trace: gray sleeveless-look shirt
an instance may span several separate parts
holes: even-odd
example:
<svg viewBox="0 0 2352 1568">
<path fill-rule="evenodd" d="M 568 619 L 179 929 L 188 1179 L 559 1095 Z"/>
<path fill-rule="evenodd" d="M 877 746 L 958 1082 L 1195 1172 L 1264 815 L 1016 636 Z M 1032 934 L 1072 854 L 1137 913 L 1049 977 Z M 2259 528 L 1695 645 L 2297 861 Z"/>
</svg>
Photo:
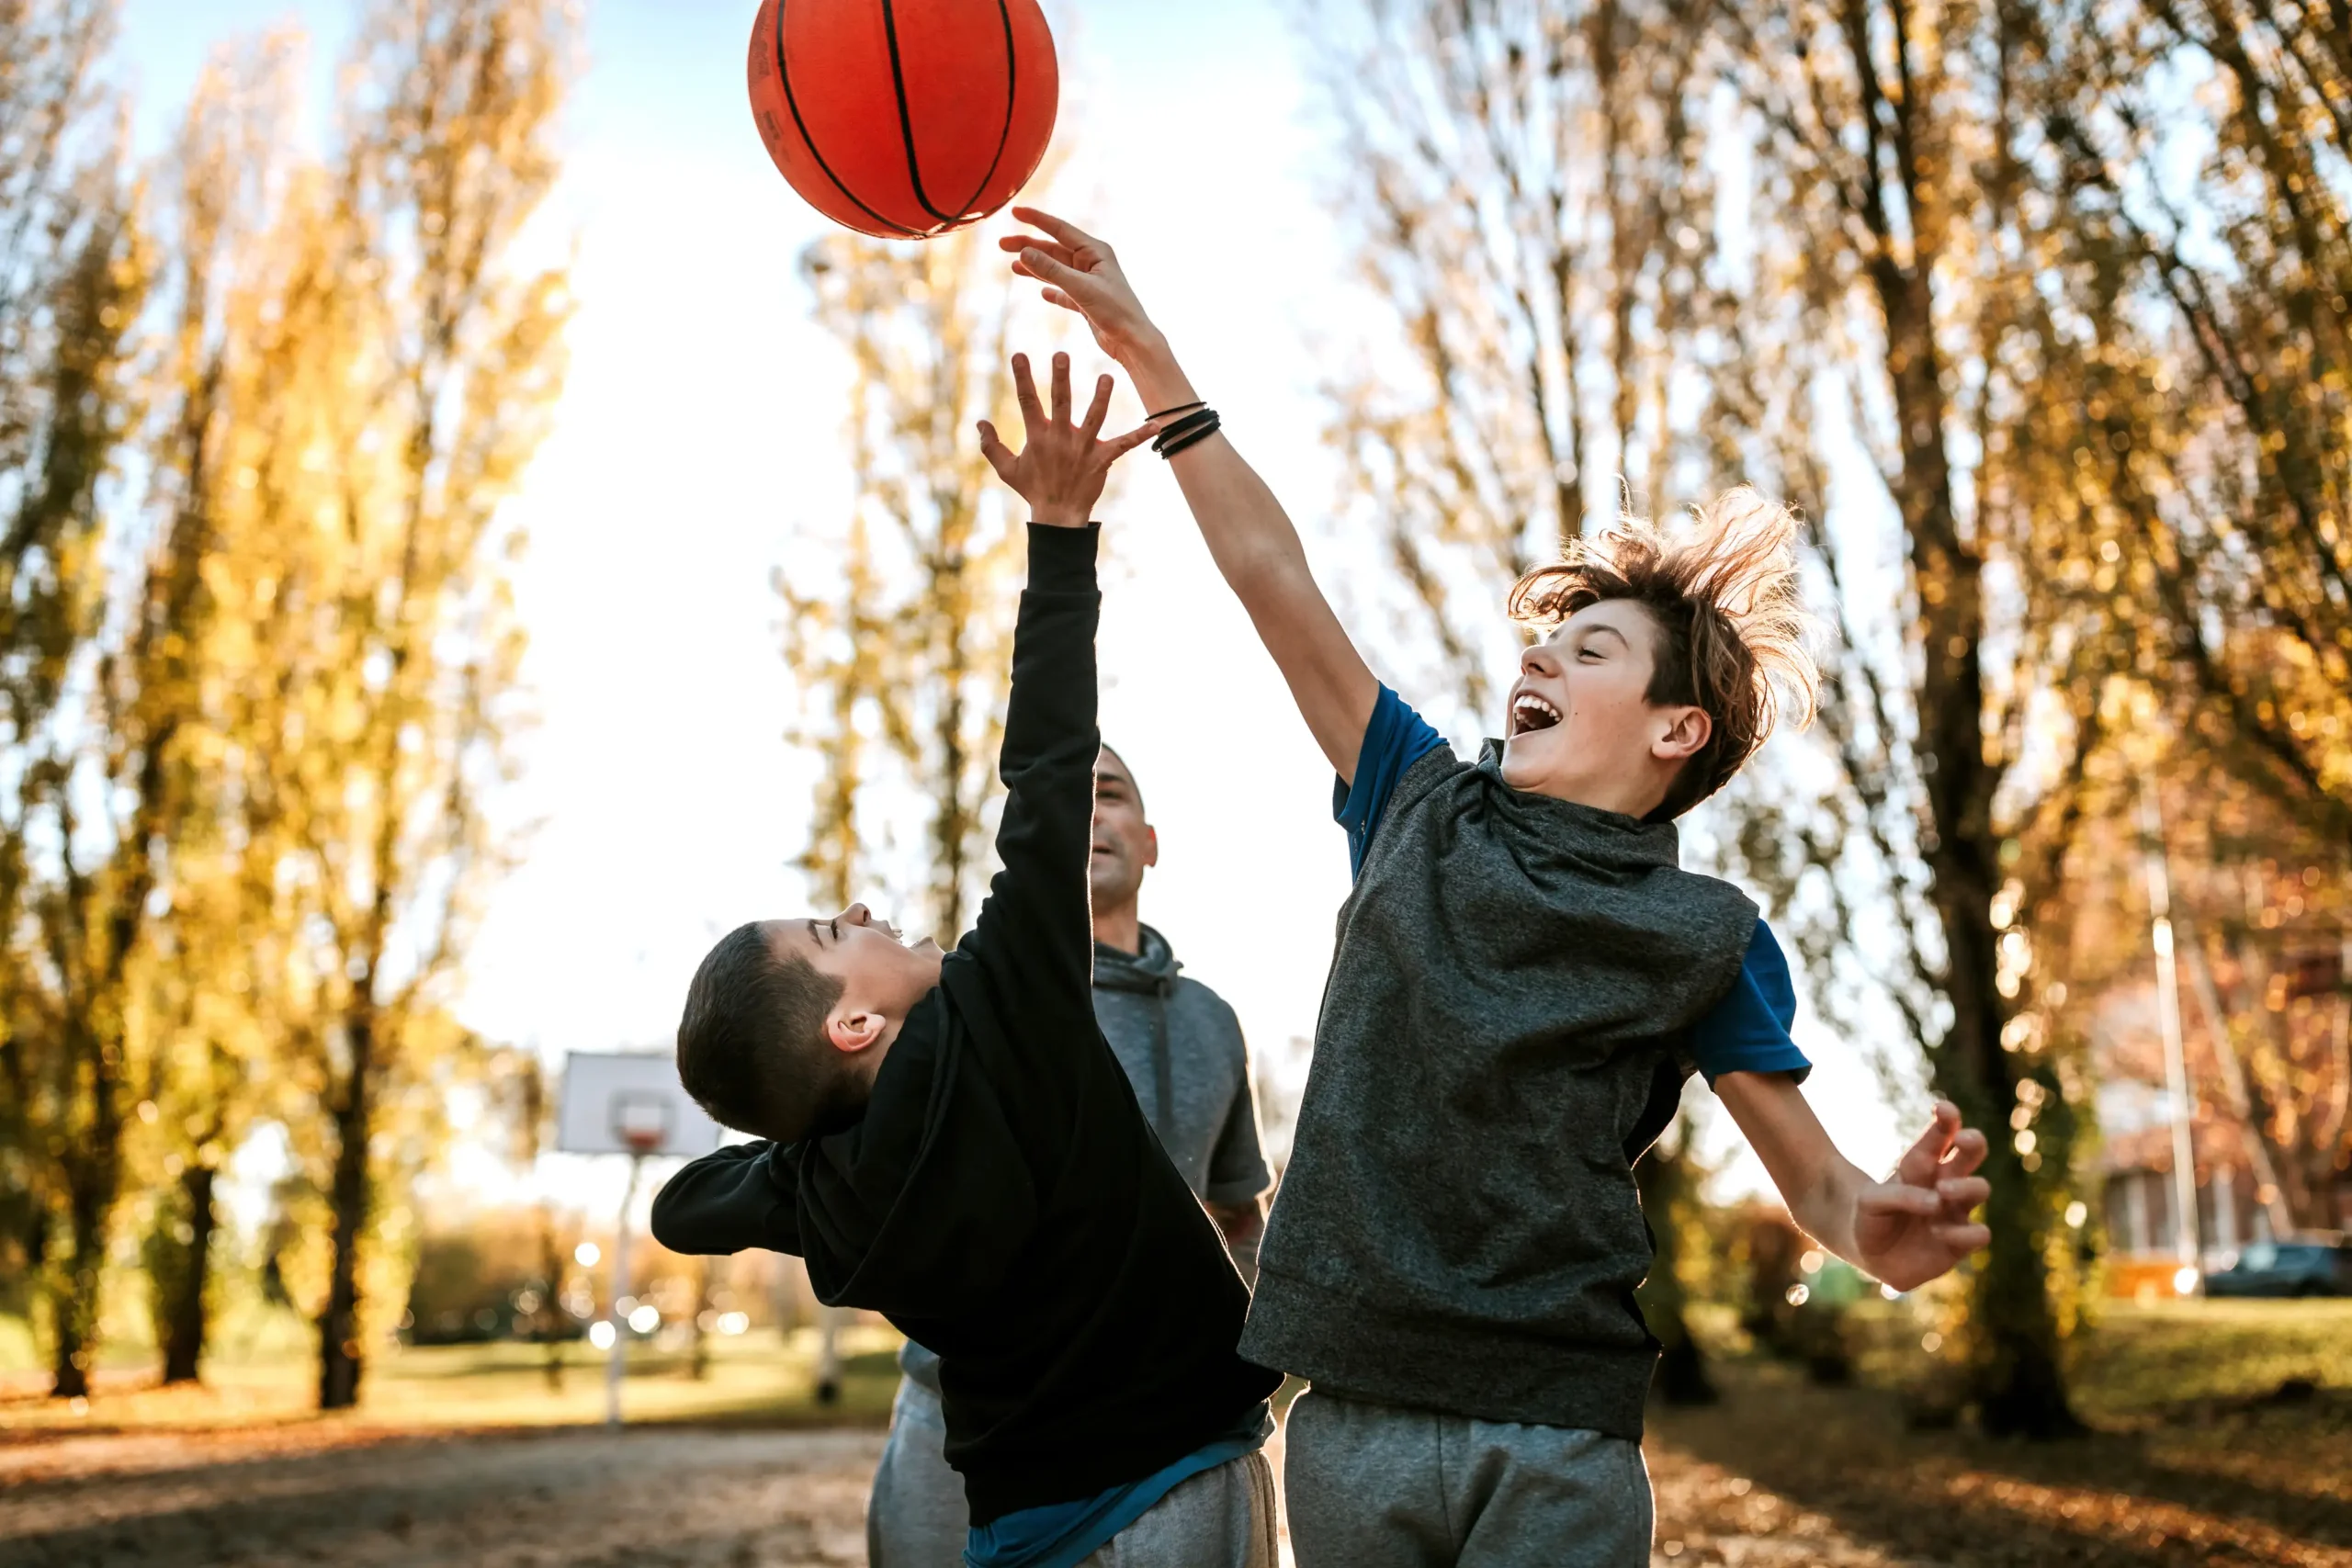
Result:
<svg viewBox="0 0 2352 1568">
<path fill-rule="evenodd" d="M 1685 1045 L 1691 1026 L 1731 989 L 1758 921 L 1757 907 L 1730 885 L 1679 869 L 1677 829 L 1510 788 L 1492 741 L 1475 766 L 1439 748 L 1400 779 L 1340 921 L 1294 1153 L 1270 1221 L 1242 1354 L 1350 1397 L 1498 1420 L 1585 1428 L 1637 1438 L 1656 1348 L 1632 1299 L 1652 1256 L 1630 1166 L 1669 1119 L 1690 1065 Z"/>
</svg>

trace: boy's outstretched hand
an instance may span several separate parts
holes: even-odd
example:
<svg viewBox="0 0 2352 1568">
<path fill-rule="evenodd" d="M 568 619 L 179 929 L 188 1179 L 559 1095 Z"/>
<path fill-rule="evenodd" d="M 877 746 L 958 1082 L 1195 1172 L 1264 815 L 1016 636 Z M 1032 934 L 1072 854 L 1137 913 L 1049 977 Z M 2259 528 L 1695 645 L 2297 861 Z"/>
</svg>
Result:
<svg viewBox="0 0 2352 1568">
<path fill-rule="evenodd" d="M 1000 248 L 1014 255 L 1012 272 L 1043 283 L 1046 301 L 1083 315 L 1102 350 L 1132 371 L 1136 358 L 1156 338 L 1155 330 L 1127 281 L 1109 244 L 1041 209 L 1014 207 L 1014 218 L 1042 232 L 1010 235 L 1000 240 Z"/>
<path fill-rule="evenodd" d="M 1971 1212 L 1989 1196 L 1989 1183 L 1974 1173 L 1985 1156 L 1987 1145 L 1983 1133 L 1962 1127 L 1956 1105 L 1939 1100 L 1930 1128 L 1903 1157 L 1893 1180 L 1864 1185 L 1856 1195 L 1853 1220 L 1854 1262 L 1896 1290 L 1909 1290 L 1944 1274 L 1969 1254 L 1989 1244 L 1990 1233 L 1986 1225 L 1970 1220 Z"/>
<path fill-rule="evenodd" d="M 978 421 L 982 454 L 1001 479 L 1029 502 L 1034 522 L 1053 526 L 1083 527 L 1088 524 L 1115 459 L 1151 437 L 1158 427 L 1153 422 L 1109 440 L 1099 439 L 1114 385 L 1108 374 L 1101 377 L 1083 423 L 1071 423 L 1070 360 L 1066 353 L 1053 355 L 1050 417 L 1042 408 L 1026 355 L 1015 355 L 1012 361 L 1017 397 L 1025 425 L 1025 446 L 1017 453 L 1008 448 L 990 422 Z"/>
</svg>

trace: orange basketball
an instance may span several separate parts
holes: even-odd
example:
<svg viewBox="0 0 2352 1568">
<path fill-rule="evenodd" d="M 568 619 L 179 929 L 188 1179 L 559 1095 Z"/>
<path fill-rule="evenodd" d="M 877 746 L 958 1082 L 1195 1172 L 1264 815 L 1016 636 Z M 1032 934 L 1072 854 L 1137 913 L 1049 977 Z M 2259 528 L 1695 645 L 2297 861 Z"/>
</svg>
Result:
<svg viewBox="0 0 2352 1568">
<path fill-rule="evenodd" d="M 752 109 L 772 159 L 798 194 L 826 216 L 852 229 L 881 237 L 929 237 L 980 220 L 1008 202 L 1035 171 L 1050 140 L 1057 106 L 1058 75 L 1051 34 L 1036 0 L 763 0 L 753 27 L 748 70 Z"/>
</svg>

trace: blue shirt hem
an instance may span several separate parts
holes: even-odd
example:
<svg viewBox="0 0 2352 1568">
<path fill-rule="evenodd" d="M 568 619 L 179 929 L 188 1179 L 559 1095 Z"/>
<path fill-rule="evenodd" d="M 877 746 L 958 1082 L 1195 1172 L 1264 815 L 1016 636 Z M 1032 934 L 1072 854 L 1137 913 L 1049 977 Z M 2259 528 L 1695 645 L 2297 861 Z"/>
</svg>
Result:
<svg viewBox="0 0 2352 1568">
<path fill-rule="evenodd" d="M 1264 1405 L 1259 1406 L 1253 1430 L 1216 1439 L 1140 1481 L 1121 1484 L 1093 1497 L 1023 1509 L 968 1530 L 963 1558 L 965 1568 L 1071 1568 L 1124 1530 L 1186 1480 L 1261 1449 L 1271 1427 Z"/>
</svg>

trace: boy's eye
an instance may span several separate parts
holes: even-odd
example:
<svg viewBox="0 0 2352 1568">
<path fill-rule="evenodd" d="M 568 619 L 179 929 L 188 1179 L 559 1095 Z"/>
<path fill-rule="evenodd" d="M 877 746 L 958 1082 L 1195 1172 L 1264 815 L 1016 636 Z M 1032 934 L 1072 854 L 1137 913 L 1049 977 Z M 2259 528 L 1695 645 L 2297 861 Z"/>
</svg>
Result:
<svg viewBox="0 0 2352 1568">
<path fill-rule="evenodd" d="M 841 938 L 840 923 L 838 917 L 829 922 L 833 939 L 837 942 Z"/>
</svg>

